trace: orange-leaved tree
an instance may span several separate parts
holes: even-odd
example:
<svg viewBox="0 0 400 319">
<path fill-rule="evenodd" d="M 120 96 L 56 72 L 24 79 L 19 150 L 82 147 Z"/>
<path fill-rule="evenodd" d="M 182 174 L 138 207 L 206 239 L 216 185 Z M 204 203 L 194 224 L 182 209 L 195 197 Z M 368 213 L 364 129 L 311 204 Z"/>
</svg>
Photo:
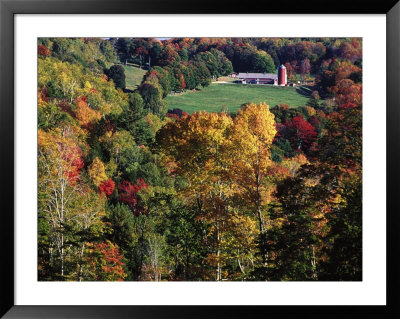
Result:
<svg viewBox="0 0 400 319">
<path fill-rule="evenodd" d="M 123 256 L 120 252 L 118 246 L 109 241 L 98 243 L 91 243 L 87 245 L 90 247 L 90 252 L 87 258 L 88 271 L 91 275 L 87 277 L 89 280 L 104 281 L 123 281 L 127 276 L 124 270 L 123 266 L 126 265 L 122 262 Z"/>
</svg>

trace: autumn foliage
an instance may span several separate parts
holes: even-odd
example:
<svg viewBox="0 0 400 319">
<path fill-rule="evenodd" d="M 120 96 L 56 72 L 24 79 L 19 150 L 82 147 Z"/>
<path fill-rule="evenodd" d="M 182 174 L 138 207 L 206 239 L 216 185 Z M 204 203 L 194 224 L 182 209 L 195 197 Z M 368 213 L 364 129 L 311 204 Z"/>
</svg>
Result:
<svg viewBox="0 0 400 319">
<path fill-rule="evenodd" d="M 340 108 L 353 108 L 361 105 L 362 93 L 362 88 L 361 84 L 355 84 L 352 80 L 348 79 L 343 79 L 335 86 L 334 91 L 336 95 L 336 101 Z"/>
<path fill-rule="evenodd" d="M 113 192 L 115 187 L 115 182 L 110 178 L 106 181 L 102 181 L 99 186 L 98 188 L 100 193 L 104 193 L 106 196 L 110 196 Z"/>
<path fill-rule="evenodd" d="M 313 126 L 308 122 L 301 116 L 295 116 L 291 121 L 286 123 L 286 126 L 289 130 L 293 147 L 299 150 L 302 149 L 307 149 L 316 138 L 317 134 Z"/>
<path fill-rule="evenodd" d="M 88 244 L 90 250 L 89 265 L 95 268 L 95 272 L 96 276 L 94 280 L 99 281 L 122 281 L 126 276 L 123 267 L 125 265 L 122 261 L 124 257 L 120 254 L 118 246 L 110 242 L 102 242 L 100 243 Z"/>
<path fill-rule="evenodd" d="M 47 47 L 43 45 L 39 45 L 38 48 L 38 54 L 45 57 L 51 55 L 51 53 L 50 51 Z"/>
<path fill-rule="evenodd" d="M 144 213 L 143 209 L 140 206 L 139 208 L 137 194 L 140 190 L 150 187 L 149 186 L 143 179 L 138 179 L 136 183 L 132 185 L 129 181 L 124 181 L 119 184 L 118 189 L 120 195 L 119 196 L 119 200 L 129 206 L 134 214 L 137 214 Z"/>
<path fill-rule="evenodd" d="M 58 130 L 51 132 L 45 132 L 39 129 L 38 134 L 38 142 L 40 150 L 43 154 L 49 158 L 50 163 L 48 167 L 52 174 L 61 174 L 68 179 L 69 182 L 73 184 L 79 181 L 81 170 L 84 166 L 83 156 L 83 152 L 72 138 L 67 135 L 66 131 Z"/>
<path fill-rule="evenodd" d="M 97 157 L 96 157 L 88 168 L 88 173 L 93 182 L 97 187 L 108 179 L 108 178 L 105 172 L 105 168 L 104 165 L 101 160 Z"/>
<path fill-rule="evenodd" d="M 38 192 L 38 278 L 42 281 L 206 281 L 317 281 L 354 281 L 362 278 L 362 38 L 176 38 L 163 39 L 141 38 L 38 38 Z M 231 106 L 222 105 L 225 97 L 221 95 L 221 112 L 209 112 L 211 105 L 200 105 L 192 114 L 168 103 L 168 94 L 184 95 L 189 99 L 208 85 L 239 72 L 275 73 L 280 64 L 285 64 L 289 82 L 297 88 L 277 87 L 270 89 L 297 91 L 308 98 L 303 104 L 293 108 L 290 99 L 271 106 L 267 95 L 264 100 L 248 101 L 235 112 Z M 132 86 L 131 70 L 140 72 L 140 80 Z"/>
<path fill-rule="evenodd" d="M 75 115 L 81 126 L 85 128 L 89 128 L 93 126 L 101 117 L 101 114 L 88 106 L 87 101 L 85 96 L 80 96 L 82 97 L 77 98 L 75 102 L 76 102 L 76 106 Z"/>
</svg>

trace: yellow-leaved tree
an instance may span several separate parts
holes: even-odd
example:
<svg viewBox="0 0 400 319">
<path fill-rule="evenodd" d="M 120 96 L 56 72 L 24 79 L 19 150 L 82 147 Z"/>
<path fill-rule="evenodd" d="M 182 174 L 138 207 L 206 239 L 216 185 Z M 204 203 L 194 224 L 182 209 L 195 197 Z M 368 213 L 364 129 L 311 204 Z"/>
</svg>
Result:
<svg viewBox="0 0 400 319">
<path fill-rule="evenodd" d="M 97 157 L 96 157 L 88 168 L 88 172 L 89 176 L 96 187 L 100 187 L 98 186 L 103 182 L 108 180 L 108 178 L 105 172 L 105 167 L 102 161 Z"/>
<path fill-rule="evenodd" d="M 232 145 L 232 153 L 235 159 L 232 163 L 231 170 L 234 179 L 246 195 L 245 197 L 251 206 L 259 221 L 259 226 L 260 232 L 264 232 L 264 225 L 262 215 L 262 208 L 268 192 L 268 185 L 264 182 L 271 164 L 270 153 L 270 148 L 273 140 L 276 134 L 274 115 L 269 111 L 269 107 L 265 103 L 255 104 L 252 103 L 242 108 L 235 119 L 231 137 Z"/>
<path fill-rule="evenodd" d="M 176 163 L 175 173 L 185 178 L 187 185 L 180 193 L 184 199 L 193 203 L 197 206 L 198 216 L 208 227 L 208 232 L 205 239 L 212 248 L 207 259 L 209 265 L 215 267 L 214 280 L 222 280 L 221 248 L 221 241 L 223 234 L 227 229 L 229 215 L 227 207 L 231 191 L 229 180 L 223 177 L 227 174 L 231 159 L 227 150 L 230 146 L 229 132 L 233 124 L 232 118 L 225 113 L 209 113 L 200 111 L 174 122 L 167 123 L 158 133 L 158 140 L 168 159 Z"/>
<path fill-rule="evenodd" d="M 258 221 L 258 225 L 261 239 L 265 238 L 265 229 L 264 213 L 271 199 L 271 194 L 273 190 L 273 183 L 269 180 L 268 169 L 271 165 L 270 150 L 271 145 L 276 133 L 274 116 L 270 111 L 268 105 L 264 103 L 257 104 L 251 103 L 239 110 L 238 115 L 235 119 L 231 135 L 232 146 L 231 153 L 234 159 L 229 170 L 231 179 L 237 184 L 237 188 L 238 198 L 242 204 L 248 207 L 249 211 L 252 211 Z M 266 251 L 261 251 L 262 260 L 264 267 L 266 264 L 267 255 Z"/>
</svg>

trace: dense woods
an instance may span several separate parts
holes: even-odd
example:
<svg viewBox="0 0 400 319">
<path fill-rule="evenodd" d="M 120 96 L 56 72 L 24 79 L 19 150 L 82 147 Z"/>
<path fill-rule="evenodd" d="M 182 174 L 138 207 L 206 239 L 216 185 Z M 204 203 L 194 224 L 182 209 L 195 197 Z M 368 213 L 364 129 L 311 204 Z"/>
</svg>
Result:
<svg viewBox="0 0 400 319">
<path fill-rule="evenodd" d="M 38 279 L 42 281 L 251 281 L 362 280 L 362 40 L 357 38 L 175 38 L 168 39 L 87 38 L 39 38 L 38 43 Z M 275 73 L 280 64 L 286 65 L 288 79 L 314 79 L 306 105 L 295 108 L 287 104 L 247 103 L 234 113 L 201 111 L 189 114 L 177 108 L 167 110 L 165 99 L 168 94 L 201 89 L 220 77 L 236 72 Z M 134 64 L 148 71 L 135 91 L 127 89 L 123 65 Z"/>
</svg>

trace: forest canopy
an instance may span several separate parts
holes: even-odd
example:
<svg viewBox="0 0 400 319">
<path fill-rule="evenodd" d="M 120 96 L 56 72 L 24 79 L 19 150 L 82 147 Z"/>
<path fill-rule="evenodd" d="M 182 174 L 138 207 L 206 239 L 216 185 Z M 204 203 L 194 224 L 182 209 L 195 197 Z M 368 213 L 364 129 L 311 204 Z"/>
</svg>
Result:
<svg viewBox="0 0 400 319">
<path fill-rule="evenodd" d="M 44 281 L 362 281 L 362 40 L 358 38 L 172 38 L 164 40 L 152 38 L 38 38 L 38 280 Z M 207 105 L 199 105 L 199 110 L 190 114 L 178 108 L 168 109 L 165 99 L 169 95 L 200 91 L 218 80 L 242 72 L 275 74 L 280 65 L 285 66 L 289 83 L 296 84 L 308 100 L 303 106 L 295 107 L 285 103 L 270 106 L 269 101 L 244 103 L 237 112 L 228 112 L 221 103 L 221 112 L 206 112 Z M 127 67 L 143 70 L 143 77 L 136 89 L 128 89 Z"/>
</svg>

